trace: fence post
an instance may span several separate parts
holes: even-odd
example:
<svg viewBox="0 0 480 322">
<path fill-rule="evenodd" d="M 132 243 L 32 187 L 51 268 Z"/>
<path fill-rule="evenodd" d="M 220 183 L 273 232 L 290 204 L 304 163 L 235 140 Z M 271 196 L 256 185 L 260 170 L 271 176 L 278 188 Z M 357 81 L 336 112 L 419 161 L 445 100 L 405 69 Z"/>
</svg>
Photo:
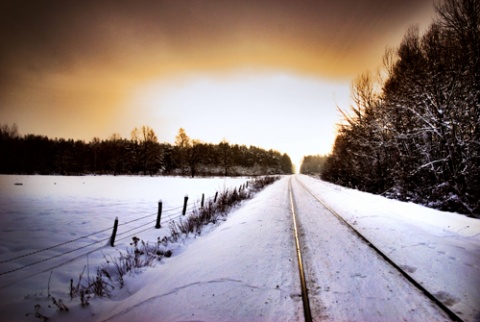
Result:
<svg viewBox="0 0 480 322">
<path fill-rule="evenodd" d="M 204 197 L 205 197 L 204 193 L 202 193 L 201 206 L 202 209 L 204 206 Z"/>
<path fill-rule="evenodd" d="M 157 217 L 155 228 L 157 229 L 161 228 L 161 223 L 160 225 L 162 210 L 162 200 L 159 200 L 158 204 L 158 208 Z"/>
<path fill-rule="evenodd" d="M 216 203 L 218 195 L 218 190 L 215 194 L 214 201 L 214 203 Z"/>
<path fill-rule="evenodd" d="M 188 199 L 188 195 L 185 195 L 184 200 L 184 204 L 182 214 L 184 217 L 186 213 Z"/>
<path fill-rule="evenodd" d="M 116 217 L 114 223 L 112 234 L 110 240 L 110 246 L 113 247 L 114 247 L 114 244 L 117 230 L 118 224 L 118 217 Z"/>
</svg>

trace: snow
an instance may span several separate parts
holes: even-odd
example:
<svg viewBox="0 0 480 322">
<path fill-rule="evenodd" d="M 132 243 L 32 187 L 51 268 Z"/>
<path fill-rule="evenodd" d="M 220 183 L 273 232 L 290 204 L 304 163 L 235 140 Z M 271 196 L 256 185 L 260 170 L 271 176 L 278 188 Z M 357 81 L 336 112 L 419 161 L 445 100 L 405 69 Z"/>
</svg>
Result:
<svg viewBox="0 0 480 322">
<path fill-rule="evenodd" d="M 98 320 L 133 321 L 149 321 L 156 320 L 163 321 L 196 320 L 215 321 L 296 320 L 302 309 L 300 299 L 297 295 L 298 290 L 294 250 L 291 246 L 290 217 L 288 213 L 283 211 L 288 204 L 276 190 L 268 190 L 259 194 L 257 202 L 253 201 L 246 204 L 222 224 L 209 233 L 199 238 L 177 257 L 155 269 L 155 273 L 146 278 L 159 283 L 151 283 L 121 305 L 114 303 L 98 316 Z M 265 207 L 264 200 L 270 200 L 270 207 Z"/>
<path fill-rule="evenodd" d="M 0 213 L 1 217 L 0 258 L 0 318 L 4 321 L 34 320 L 34 305 L 41 304 L 40 312 L 54 321 L 159 321 L 197 320 L 216 321 L 290 321 L 303 320 L 300 290 L 288 196 L 288 183 L 291 178 L 303 239 L 308 283 L 314 315 L 327 320 L 445 320 L 445 316 L 387 265 L 379 260 L 316 201 L 303 191 L 298 181 L 303 183 L 418 281 L 467 321 L 480 320 L 480 221 L 457 214 L 442 212 L 337 186 L 304 176 L 284 177 L 232 211 L 224 221 L 206 227 L 201 235 L 185 237 L 173 245 L 173 256 L 157 262 L 154 267 L 140 269 L 126 276 L 124 288 L 116 287 L 111 299 L 91 298 L 89 307 L 81 307 L 78 298 L 71 301 L 68 292 L 70 278 L 77 279 L 84 266 L 92 277 L 95 273 L 95 267 L 127 247 L 133 235 L 152 242 L 168 233 L 168 224 L 163 224 L 159 230 L 153 228 L 158 201 L 161 197 L 165 213 L 162 222 L 178 218 L 185 193 L 190 196 L 189 207 L 199 202 L 202 192 L 209 198 L 217 191 L 242 185 L 247 178 L 229 178 L 195 179 L 164 177 L 112 177 L 0 176 Z M 102 242 L 72 253 L 6 274 L 1 273 L 98 241 Z M 8 262 L 3 261 L 90 234 L 105 228 L 106 232 Z M 119 235 L 113 248 L 106 245 L 116 215 L 121 224 L 142 217 L 148 217 L 119 227 Z M 48 292 L 60 299 L 70 308 L 69 312 L 59 312 L 47 297 Z M 122 232 L 145 224 L 149 224 L 121 235 Z M 62 266 L 70 258 L 77 259 Z"/>
<path fill-rule="evenodd" d="M 308 177 L 302 177 L 301 180 L 321 199 L 337 212 L 391 259 L 410 274 L 418 282 L 467 321 L 480 320 L 480 250 L 480 220 L 453 213 L 442 212 L 411 203 L 401 202 L 337 186 Z"/>
<path fill-rule="evenodd" d="M 194 179 L 178 177 L 94 176 L 67 177 L 61 176 L 13 176 L 1 175 L 0 180 L 0 212 L 1 216 L 0 255 L 0 295 L 3 300 L 0 309 L 0 317 L 4 320 L 19 321 L 27 312 L 32 312 L 36 303 L 52 303 L 44 300 L 48 296 L 49 274 L 53 270 L 50 286 L 51 293 L 56 294 L 65 301 L 71 299 L 65 291 L 69 288 L 71 278 L 77 280 L 84 267 L 88 264 L 85 274 L 95 275 L 95 268 L 105 261 L 104 257 L 118 255 L 118 250 L 125 250 L 131 241 L 132 236 L 139 235 L 142 239 L 154 241 L 168 234 L 168 224 L 164 224 L 161 229 L 154 229 L 159 199 L 162 199 L 162 222 L 166 223 L 173 218 L 180 219 L 185 195 L 189 194 L 188 209 L 200 203 L 202 193 L 208 198 L 214 196 L 216 191 L 237 187 L 246 182 L 247 178 L 208 178 Z M 115 217 L 119 217 L 119 225 L 114 248 L 107 246 L 112 230 Z M 71 240 L 75 241 L 34 254 L 36 251 L 58 245 Z M 105 231 L 86 238 L 79 238 L 101 230 Z M 60 256 L 62 254 L 81 247 L 85 248 Z M 17 313 L 12 315 L 12 307 Z M 144 217 L 142 220 L 132 221 Z"/>
</svg>

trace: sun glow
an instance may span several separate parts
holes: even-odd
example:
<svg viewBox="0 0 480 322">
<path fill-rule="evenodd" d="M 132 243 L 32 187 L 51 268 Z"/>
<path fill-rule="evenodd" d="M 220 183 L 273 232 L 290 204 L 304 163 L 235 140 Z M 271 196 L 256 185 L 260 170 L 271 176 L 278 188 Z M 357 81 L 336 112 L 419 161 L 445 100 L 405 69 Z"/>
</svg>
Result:
<svg viewBox="0 0 480 322">
<path fill-rule="evenodd" d="M 261 74 L 242 71 L 228 75 L 216 76 L 206 74 L 168 80 L 163 79 L 145 84 L 134 93 L 127 104 L 141 115 L 150 115 L 149 119 L 141 120 L 153 127 L 161 141 L 172 142 L 176 133 L 180 127 L 184 128 L 190 137 L 207 142 L 218 143 L 224 139 L 233 144 L 255 145 L 289 154 L 298 169 L 301 159 L 304 155 L 329 153 L 335 137 L 335 125 L 340 117 L 336 111 L 336 105 L 345 107 L 348 103 L 350 82 L 339 82 L 289 73 L 274 72 Z"/>
</svg>

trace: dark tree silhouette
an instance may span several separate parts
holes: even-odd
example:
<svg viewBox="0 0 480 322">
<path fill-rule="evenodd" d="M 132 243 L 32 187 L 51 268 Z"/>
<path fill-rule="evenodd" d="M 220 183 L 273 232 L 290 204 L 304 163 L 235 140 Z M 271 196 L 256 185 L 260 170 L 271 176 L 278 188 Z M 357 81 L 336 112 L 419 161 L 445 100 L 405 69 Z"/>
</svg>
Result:
<svg viewBox="0 0 480 322">
<path fill-rule="evenodd" d="M 462 212 L 474 216 L 479 216 L 480 212 L 480 44 L 480 0 L 445 0 L 437 9 L 438 17 L 424 34 L 420 35 L 417 27 L 409 28 L 397 50 L 387 50 L 384 60 L 383 78 L 373 82 L 369 77 L 362 76 L 352 85 L 352 100 L 354 104 L 349 111 L 341 110 L 344 116 L 331 156 L 327 160 L 323 173 L 325 179 L 348 186 L 405 200 L 411 200 L 442 209 Z"/>
<path fill-rule="evenodd" d="M 200 175 L 251 175 L 280 174 L 292 172 L 290 158 L 275 151 L 267 151 L 262 148 L 231 145 L 224 141 L 216 145 L 204 143 L 189 138 L 184 130 L 180 129 L 176 139 L 176 144 L 159 143 L 153 129 L 147 126 L 136 128 L 132 131 L 130 140 L 124 139 L 118 134 L 114 134 L 106 140 L 95 137 L 90 142 L 76 141 L 69 139 L 50 139 L 45 136 L 31 135 L 19 136 L 17 125 L 9 126 L 3 124 L 0 128 L 0 173 L 9 174 L 57 174 L 66 175 L 89 174 L 111 174 L 115 175 L 128 174 L 159 175 L 189 175 L 193 177 Z"/>
</svg>

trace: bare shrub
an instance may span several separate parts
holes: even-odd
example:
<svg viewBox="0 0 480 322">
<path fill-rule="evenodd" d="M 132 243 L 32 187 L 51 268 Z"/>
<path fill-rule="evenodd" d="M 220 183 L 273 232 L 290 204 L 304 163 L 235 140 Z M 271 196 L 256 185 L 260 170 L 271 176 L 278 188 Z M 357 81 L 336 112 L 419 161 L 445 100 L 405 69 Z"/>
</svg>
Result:
<svg viewBox="0 0 480 322">
<path fill-rule="evenodd" d="M 159 260 L 164 257 L 171 257 L 172 251 L 166 248 L 170 242 L 176 242 L 183 236 L 188 236 L 189 234 L 200 235 L 203 226 L 210 224 L 217 224 L 219 220 L 227 214 L 229 210 L 237 205 L 242 201 L 250 198 L 257 192 L 278 179 L 276 176 L 267 176 L 249 181 L 238 189 L 226 190 L 219 194 L 216 201 L 211 199 L 202 207 L 195 207 L 191 212 L 189 216 L 177 222 L 173 221 L 169 222 L 170 235 L 162 238 L 158 237 L 157 242 L 153 244 L 146 243 L 136 236 L 132 237 L 131 247 L 124 252 L 120 251 L 117 257 L 105 257 L 106 263 L 97 269 L 96 277 L 92 280 L 83 281 L 83 276 L 86 266 L 80 274 L 77 284 L 74 287 L 73 278 L 70 282 L 70 295 L 71 299 L 79 296 L 83 307 L 89 304 L 90 295 L 101 297 L 109 297 L 114 288 L 113 284 L 118 283 L 121 289 L 124 285 L 124 276 L 130 272 L 144 267 L 153 266 L 156 260 Z"/>
</svg>

